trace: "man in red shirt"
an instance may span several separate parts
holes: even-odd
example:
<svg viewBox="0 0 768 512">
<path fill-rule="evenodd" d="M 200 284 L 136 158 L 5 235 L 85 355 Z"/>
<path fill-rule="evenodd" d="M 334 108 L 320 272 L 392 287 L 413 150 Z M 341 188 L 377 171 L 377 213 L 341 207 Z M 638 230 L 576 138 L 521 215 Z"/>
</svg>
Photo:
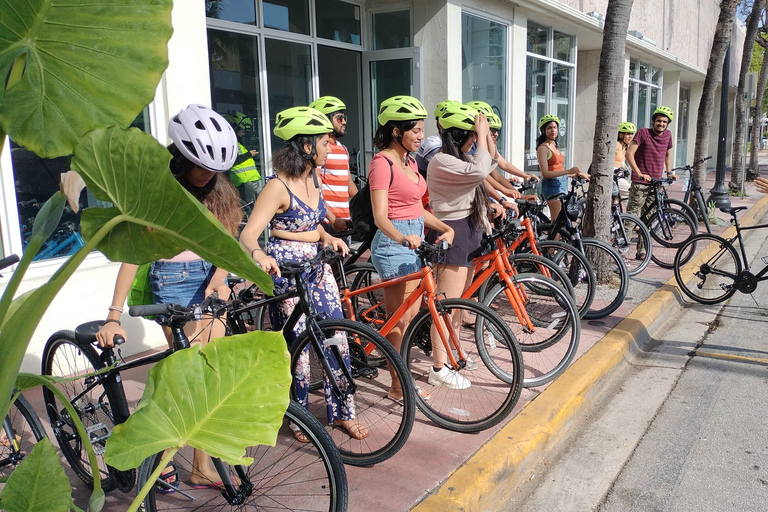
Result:
<svg viewBox="0 0 768 512">
<path fill-rule="evenodd" d="M 637 131 L 626 152 L 626 160 L 630 167 L 632 172 L 627 209 L 628 213 L 639 216 L 647 199 L 653 192 L 652 178 L 657 180 L 663 178 L 664 168 L 670 177 L 677 179 L 675 175 L 670 174 L 672 167 L 671 157 L 672 139 L 671 132 L 666 129 L 673 118 L 673 112 L 669 107 L 659 106 L 652 115 L 652 128 L 642 128 Z M 637 259 L 645 258 L 645 248 L 638 246 Z"/>
<path fill-rule="evenodd" d="M 338 141 L 346 134 L 347 117 L 345 113 L 346 105 L 338 98 L 331 96 L 323 96 L 312 102 L 309 106 L 318 110 L 328 116 L 333 125 L 334 130 L 330 137 L 329 150 L 325 166 L 317 168 L 317 173 L 321 180 L 322 193 L 327 207 L 325 230 L 334 233 L 346 230 L 351 226 L 349 207 L 349 199 L 358 192 L 349 169 L 349 153 L 346 147 Z"/>
</svg>

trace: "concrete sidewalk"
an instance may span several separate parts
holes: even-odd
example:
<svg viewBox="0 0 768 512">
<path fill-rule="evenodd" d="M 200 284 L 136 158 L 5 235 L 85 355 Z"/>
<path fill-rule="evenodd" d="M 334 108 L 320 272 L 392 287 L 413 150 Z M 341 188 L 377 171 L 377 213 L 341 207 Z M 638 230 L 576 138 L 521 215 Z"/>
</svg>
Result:
<svg viewBox="0 0 768 512">
<path fill-rule="evenodd" d="M 612 315 L 598 321 L 583 321 L 578 358 L 567 371 L 547 387 L 523 390 L 520 402 L 507 420 L 495 428 L 476 434 L 461 434 L 440 429 L 419 412 L 410 438 L 401 451 L 391 459 L 373 467 L 346 467 L 351 495 L 349 511 L 403 512 L 408 511 L 496 510 L 509 502 L 545 471 L 567 432 L 587 410 L 592 396 L 606 385 L 614 368 L 632 351 L 648 341 L 655 327 L 675 313 L 678 299 L 671 270 L 662 269 L 652 264 L 632 282 L 624 304 Z M 732 204 L 749 206 L 752 210 L 741 217 L 744 223 L 768 209 L 768 199 L 755 191 L 753 184 L 748 184 L 746 198 L 731 198 Z M 130 400 L 138 400 L 143 390 L 147 369 L 140 369 L 123 376 Z M 126 510 L 134 495 L 113 492 L 108 494 L 105 509 L 112 511 Z M 71 479 L 79 506 L 84 506 L 87 493 L 74 475 Z M 34 391 L 28 395 L 41 418 L 46 421 L 40 395 Z M 672 197 L 682 197 L 681 184 L 671 188 Z M 714 173 L 710 173 L 705 188 L 707 192 L 714 185 Z M 727 224 L 721 223 L 714 230 L 721 233 Z"/>
</svg>

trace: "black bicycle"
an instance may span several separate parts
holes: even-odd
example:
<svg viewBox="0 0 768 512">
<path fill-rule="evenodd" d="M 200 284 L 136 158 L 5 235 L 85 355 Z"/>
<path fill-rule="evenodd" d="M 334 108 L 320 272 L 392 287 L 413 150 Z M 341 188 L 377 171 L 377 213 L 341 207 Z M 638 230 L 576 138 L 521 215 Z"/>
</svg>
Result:
<svg viewBox="0 0 768 512">
<path fill-rule="evenodd" d="M 208 298 L 199 308 L 188 308 L 173 304 L 132 307 L 131 316 L 154 316 L 173 331 L 173 348 L 126 362 L 120 355 L 121 336 L 115 339 L 116 348 L 99 349 L 94 336 L 104 323 L 97 320 L 81 325 L 73 331 L 59 331 L 49 338 L 44 349 L 42 374 L 72 379 L 58 385 L 76 411 L 88 434 L 88 440 L 79 438 L 72 418 L 53 392 L 44 389 L 44 401 L 50 423 L 63 455 L 78 477 L 91 487 L 94 479 L 84 443 L 89 442 L 97 455 L 102 488 L 106 491 L 117 488 L 127 493 L 137 485 L 141 490 L 163 457 L 161 452 L 145 460 L 137 470 L 121 471 L 106 465 L 103 459 L 106 443 L 115 426 L 126 421 L 131 413 L 120 375 L 130 370 L 159 362 L 177 350 L 188 348 L 190 343 L 183 331 L 184 325 L 206 311 L 214 316 L 227 309 L 216 298 Z M 191 485 L 188 478 L 192 470 L 192 447 L 184 447 L 177 452 L 167 472 L 158 478 L 143 503 L 143 509 L 150 512 L 168 510 L 261 510 L 265 508 L 283 510 L 346 511 L 348 495 L 346 476 L 339 452 L 321 424 L 297 404 L 290 403 L 274 447 L 262 445 L 246 448 L 246 456 L 255 459 L 251 466 L 230 466 L 214 457 L 213 462 L 222 484 L 207 486 Z M 299 442 L 292 429 L 299 429 L 309 442 Z"/>
<path fill-rule="evenodd" d="M 693 169 L 699 164 L 711 159 L 713 157 L 709 156 L 691 164 L 680 167 L 674 168 L 673 171 L 681 170 L 688 173 L 688 185 L 685 191 L 683 202 L 686 204 L 691 204 L 694 212 L 696 212 L 698 218 L 704 225 L 707 233 L 712 233 L 710 224 L 708 207 L 703 195 L 702 188 L 698 183 Z M 697 220 L 695 216 L 692 220 Z"/>
<path fill-rule="evenodd" d="M 727 300 L 737 291 L 744 293 L 753 293 L 760 282 L 768 279 L 768 257 L 763 257 L 762 261 L 765 265 L 757 274 L 753 273 L 750 268 L 743 242 L 742 231 L 765 228 L 768 224 L 763 224 L 745 227 L 739 225 L 737 213 L 748 207 L 740 206 L 720 210 L 732 216 L 732 223 L 736 229 L 736 235 L 728 239 L 713 234 L 698 234 L 680 247 L 674 265 L 675 278 L 682 291 L 690 298 L 702 304 L 716 304 Z M 701 252 L 692 258 L 688 255 L 694 252 L 697 245 L 703 248 Z M 740 252 L 735 251 L 734 242 L 738 242 Z M 686 259 L 691 259 L 687 266 Z"/>
<path fill-rule="evenodd" d="M 296 289 L 273 297 L 262 296 L 254 284 L 237 292 L 231 302 L 227 318 L 230 332 L 236 334 L 259 328 L 267 330 L 282 330 L 287 340 L 292 338 L 294 329 L 302 318 L 306 317 L 306 330 L 290 346 L 292 375 L 307 373 L 305 365 L 309 365 L 309 411 L 325 423 L 327 412 L 324 383 L 341 403 L 354 399 L 355 419 L 369 430 L 368 436 L 358 440 L 339 426 L 329 425 L 329 433 L 338 447 L 345 463 L 362 466 L 372 465 L 388 459 L 401 449 L 411 432 L 415 418 L 415 385 L 405 364 L 395 349 L 379 332 L 367 325 L 342 318 L 323 318 L 316 310 L 310 294 L 314 293 L 308 285 L 314 273 L 328 271 L 325 264 L 339 261 L 341 256 L 329 246 L 307 261 L 299 263 L 280 263 L 281 275 L 294 278 Z M 278 304 L 288 299 L 297 299 L 298 303 L 289 317 L 282 324 L 275 314 Z M 389 398 L 389 392 L 394 381 L 399 381 L 404 397 L 396 400 Z M 349 346 L 350 368 L 344 364 L 339 346 L 345 342 Z M 329 360 L 335 360 L 336 364 L 330 365 Z"/>
<path fill-rule="evenodd" d="M 627 200 L 620 196 L 619 179 L 627 177 L 626 170 L 622 169 L 614 170 L 611 210 L 611 223 L 610 227 L 611 235 L 611 244 L 622 257 L 627 266 L 628 274 L 631 277 L 639 274 L 646 268 L 652 259 L 653 247 L 652 238 L 650 232 L 644 223 L 638 217 L 624 212 L 623 202 Z M 642 252 L 636 249 L 643 247 Z"/>
</svg>

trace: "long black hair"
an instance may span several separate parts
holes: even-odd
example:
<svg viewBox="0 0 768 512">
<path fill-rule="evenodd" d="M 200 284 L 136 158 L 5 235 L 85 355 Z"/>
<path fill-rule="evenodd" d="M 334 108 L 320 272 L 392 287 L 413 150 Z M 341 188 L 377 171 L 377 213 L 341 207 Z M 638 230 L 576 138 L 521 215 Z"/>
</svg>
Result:
<svg viewBox="0 0 768 512">
<path fill-rule="evenodd" d="M 373 143 L 375 147 L 381 151 L 386 149 L 394 142 L 402 143 L 400 141 L 404 133 L 413 129 L 417 124 L 419 120 L 397 121 L 391 121 L 379 126 L 374 136 Z M 392 134 L 396 126 L 400 130 L 400 134 L 397 138 Z"/>
<path fill-rule="evenodd" d="M 455 127 L 451 127 L 442 131 L 441 135 L 442 139 L 442 145 L 441 152 L 465 162 L 470 160 L 461 150 L 472 132 Z M 488 197 L 482 182 L 475 188 L 470 215 L 470 226 L 475 231 L 483 230 L 483 217 L 487 214 L 488 206 Z"/>
<path fill-rule="evenodd" d="M 545 133 L 546 128 L 550 123 L 555 122 L 557 125 L 556 121 L 550 121 L 540 128 L 541 135 L 536 139 L 536 149 L 548 139 Z M 554 142 L 555 147 L 559 149 L 557 141 L 555 137 Z M 558 126 L 559 129 L 559 123 Z"/>
<path fill-rule="evenodd" d="M 293 179 L 300 177 L 306 170 L 308 161 L 314 167 L 313 159 L 315 152 L 316 136 L 302 135 L 297 135 L 282 148 L 273 155 L 273 168 Z M 304 153 L 303 148 L 305 144 L 309 144 L 314 149 L 310 154 Z"/>
<path fill-rule="evenodd" d="M 189 182 L 187 174 L 194 169 L 195 164 L 186 158 L 172 142 L 167 148 L 173 156 L 168 167 L 179 183 L 192 195 L 206 207 L 233 236 L 237 234 L 243 215 L 243 211 L 240 204 L 240 194 L 228 178 L 221 172 L 215 172 L 209 182 L 203 187 L 198 187 Z"/>
</svg>

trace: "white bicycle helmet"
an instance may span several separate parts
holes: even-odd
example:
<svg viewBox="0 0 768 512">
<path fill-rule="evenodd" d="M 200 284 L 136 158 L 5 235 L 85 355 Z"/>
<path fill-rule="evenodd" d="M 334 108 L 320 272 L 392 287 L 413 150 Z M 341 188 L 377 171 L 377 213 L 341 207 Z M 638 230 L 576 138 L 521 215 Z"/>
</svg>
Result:
<svg viewBox="0 0 768 512">
<path fill-rule="evenodd" d="M 219 114 L 206 106 L 197 104 L 191 104 L 170 119 L 168 132 L 175 145 L 186 158 L 200 167 L 217 172 L 227 171 L 232 167 L 237 156 L 237 137 L 231 125 Z"/>
</svg>

